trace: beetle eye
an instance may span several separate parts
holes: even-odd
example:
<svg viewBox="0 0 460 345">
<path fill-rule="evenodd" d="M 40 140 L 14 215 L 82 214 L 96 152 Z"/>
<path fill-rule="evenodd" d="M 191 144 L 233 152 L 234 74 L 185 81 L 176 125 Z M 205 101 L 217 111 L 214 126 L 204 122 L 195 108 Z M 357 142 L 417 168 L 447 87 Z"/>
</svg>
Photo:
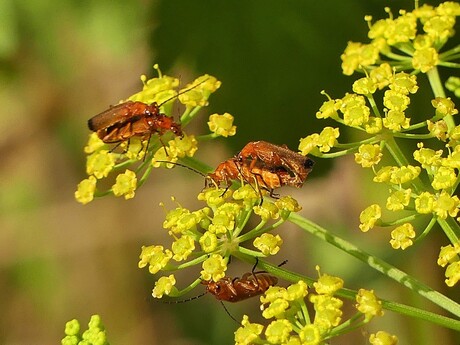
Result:
<svg viewBox="0 0 460 345">
<path fill-rule="evenodd" d="M 309 159 L 309 158 L 305 161 L 304 166 L 306 169 L 310 169 L 313 168 L 315 162 L 311 159 Z"/>
</svg>

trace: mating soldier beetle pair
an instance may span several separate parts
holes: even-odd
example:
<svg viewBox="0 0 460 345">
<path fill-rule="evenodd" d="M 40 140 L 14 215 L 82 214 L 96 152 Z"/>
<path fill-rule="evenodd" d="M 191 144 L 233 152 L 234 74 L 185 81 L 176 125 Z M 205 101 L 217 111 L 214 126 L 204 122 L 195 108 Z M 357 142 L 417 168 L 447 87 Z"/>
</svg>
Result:
<svg viewBox="0 0 460 345">
<path fill-rule="evenodd" d="M 264 141 L 255 141 L 247 144 L 243 148 L 237 155 L 219 164 L 215 171 L 206 176 L 207 181 L 206 186 L 211 182 L 218 186 L 222 184 L 229 188 L 232 180 L 240 179 L 250 184 L 269 191 L 271 196 L 273 196 L 274 189 L 284 186 L 292 186 L 298 188 L 302 186 L 313 167 L 314 161 L 302 155 L 290 150 L 286 145 L 280 146 Z"/>
</svg>

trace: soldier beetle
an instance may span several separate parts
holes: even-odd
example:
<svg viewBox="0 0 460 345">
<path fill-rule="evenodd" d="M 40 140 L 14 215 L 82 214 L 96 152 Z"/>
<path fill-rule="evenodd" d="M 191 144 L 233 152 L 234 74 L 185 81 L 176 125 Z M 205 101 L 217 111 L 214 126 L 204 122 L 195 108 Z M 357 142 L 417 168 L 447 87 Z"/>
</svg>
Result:
<svg viewBox="0 0 460 345">
<path fill-rule="evenodd" d="M 98 137 L 106 143 L 119 143 L 128 140 L 134 136 L 138 136 L 144 139 L 148 138 L 155 133 L 162 135 L 169 130 L 178 136 L 183 136 L 180 124 L 173 121 L 173 119 L 159 112 L 161 105 L 180 95 L 185 93 L 206 82 L 209 78 L 206 79 L 168 99 L 159 105 L 155 102 L 148 104 L 138 101 L 128 101 L 111 107 L 88 120 L 88 125 L 89 129 L 97 133 Z"/>
<path fill-rule="evenodd" d="M 217 300 L 229 302 L 238 302 L 264 293 L 271 286 L 278 284 L 278 278 L 263 272 L 249 272 L 244 274 L 241 278 L 235 278 L 225 277 L 216 282 L 212 281 L 203 281 L 202 284 L 206 286 L 206 291 L 215 296 Z"/>
<path fill-rule="evenodd" d="M 177 135 L 182 136 L 181 126 L 176 123 L 169 117 L 160 113 L 159 106 L 155 102 L 149 105 L 138 101 L 128 101 L 112 107 L 91 118 L 88 122 L 89 129 L 96 132 L 99 138 L 106 143 L 117 143 L 125 141 L 134 136 L 138 136 L 144 139 L 148 138 L 154 133 L 162 135 L 169 130 Z"/>
<path fill-rule="evenodd" d="M 202 281 L 201 284 L 206 285 L 206 291 L 201 294 L 184 300 L 174 301 L 167 301 L 164 303 L 185 303 L 202 297 L 206 294 L 209 293 L 215 296 L 217 300 L 219 300 L 227 314 L 236 322 L 239 324 L 241 323 L 233 317 L 225 306 L 224 301 L 233 303 L 245 300 L 255 296 L 261 295 L 267 291 L 272 286 L 276 285 L 278 282 L 278 278 L 263 271 L 255 272 L 258 262 L 258 258 L 256 258 L 256 262 L 251 271 L 251 272 L 246 273 L 240 278 L 225 277 L 216 282 L 211 280 L 207 281 Z M 284 265 L 288 260 L 282 262 L 279 266 Z"/>
<path fill-rule="evenodd" d="M 240 151 L 236 157 L 239 162 L 243 165 L 248 165 L 251 172 L 254 167 L 258 167 L 263 170 L 267 170 L 271 172 L 279 175 L 281 181 L 281 185 L 293 186 L 299 188 L 302 186 L 313 167 L 314 161 L 309 158 L 291 150 L 285 145 L 280 146 L 264 141 L 256 141 L 249 143 Z M 289 175 L 288 177 L 285 173 Z"/>
</svg>

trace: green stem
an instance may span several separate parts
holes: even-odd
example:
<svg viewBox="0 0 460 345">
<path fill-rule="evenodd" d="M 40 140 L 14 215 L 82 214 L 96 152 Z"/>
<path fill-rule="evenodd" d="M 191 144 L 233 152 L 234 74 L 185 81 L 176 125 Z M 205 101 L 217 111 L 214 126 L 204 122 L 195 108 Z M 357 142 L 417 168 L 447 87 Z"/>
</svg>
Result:
<svg viewBox="0 0 460 345">
<path fill-rule="evenodd" d="M 454 219 L 450 217 L 449 216 L 446 220 L 437 218 L 437 223 L 440 225 L 444 232 L 451 242 L 452 244 L 459 243 L 460 229 L 460 227 L 458 223 L 454 221 Z"/>
<path fill-rule="evenodd" d="M 281 219 L 276 222 L 266 227 L 262 228 L 256 227 L 257 228 L 251 230 L 239 237 L 239 242 L 242 243 L 246 241 L 256 237 L 264 233 L 266 233 L 278 227 L 283 223 L 286 221 L 283 219 Z"/>
<path fill-rule="evenodd" d="M 325 229 L 314 223 L 296 214 L 291 214 L 288 219 L 290 221 L 311 234 L 331 244 L 345 252 L 351 255 L 388 277 L 396 281 L 434 303 L 444 309 L 459 317 L 460 317 L 460 305 L 454 301 L 434 290 L 402 271 L 382 260 L 365 252 L 359 248 L 339 237 L 333 235 Z"/>
<path fill-rule="evenodd" d="M 203 175 L 205 175 L 208 173 L 214 171 L 211 167 L 204 163 L 192 157 L 185 157 L 180 159 L 180 162 L 189 167 L 193 170 L 195 170 Z"/>
<path fill-rule="evenodd" d="M 385 146 L 388 150 L 398 165 L 399 166 L 407 166 L 409 163 L 404 154 L 396 142 L 393 137 L 389 136 L 385 141 Z M 425 190 L 424 186 L 423 185 L 419 178 L 417 178 L 411 181 L 411 182 L 418 194 L 420 190 Z"/>
<path fill-rule="evenodd" d="M 432 67 L 427 73 L 428 79 L 430 83 L 433 93 L 435 97 L 441 97 L 445 98 L 446 97 L 445 93 L 439 74 L 437 67 Z M 448 131 L 450 131 L 455 127 L 455 123 L 452 116 L 450 115 L 449 115 L 444 117 L 444 121 L 445 121 L 448 127 Z"/>
<path fill-rule="evenodd" d="M 180 121 L 182 126 L 184 127 L 194 118 L 198 111 L 203 107 L 200 106 L 196 106 L 198 107 L 194 107 L 191 111 L 187 108 L 183 115 L 181 117 Z"/>
</svg>

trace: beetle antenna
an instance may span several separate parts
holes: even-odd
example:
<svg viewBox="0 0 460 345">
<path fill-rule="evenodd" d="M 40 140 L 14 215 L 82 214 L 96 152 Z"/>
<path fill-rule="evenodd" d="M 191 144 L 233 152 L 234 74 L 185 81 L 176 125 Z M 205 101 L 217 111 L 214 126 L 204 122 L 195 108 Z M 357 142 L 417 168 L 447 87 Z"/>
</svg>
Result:
<svg viewBox="0 0 460 345">
<path fill-rule="evenodd" d="M 180 300 L 171 300 L 159 301 L 160 303 L 171 304 L 177 304 L 184 303 L 198 299 L 204 296 L 207 292 L 208 291 L 203 292 L 203 293 L 196 296 L 191 297 L 186 299 Z"/>
<path fill-rule="evenodd" d="M 178 94 L 167 99 L 160 104 L 159 103 L 158 108 L 162 106 L 164 104 L 177 97 L 182 94 L 183 94 L 197 87 L 205 82 L 211 78 L 209 77 L 199 83 L 183 91 L 178 93 Z"/>
<path fill-rule="evenodd" d="M 195 172 L 196 173 L 202 176 L 202 177 L 206 177 L 206 174 L 204 174 L 196 169 L 193 168 L 184 164 L 175 162 L 159 160 L 157 160 L 154 162 L 169 164 L 171 164 L 183 167 Z"/>
</svg>

